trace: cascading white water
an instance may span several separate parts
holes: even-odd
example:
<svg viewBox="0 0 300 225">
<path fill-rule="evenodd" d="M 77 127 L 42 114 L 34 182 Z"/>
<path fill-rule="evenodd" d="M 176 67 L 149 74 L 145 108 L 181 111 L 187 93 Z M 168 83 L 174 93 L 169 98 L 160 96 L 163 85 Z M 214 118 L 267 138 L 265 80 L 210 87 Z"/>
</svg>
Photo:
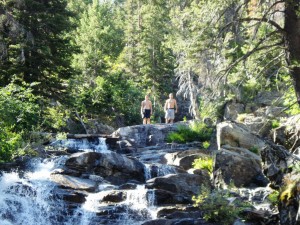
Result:
<svg viewBox="0 0 300 225">
<path fill-rule="evenodd" d="M 156 219 L 156 208 L 154 204 L 155 199 L 153 190 L 146 189 L 144 185 L 137 185 L 135 189 L 131 190 L 119 190 L 119 188 L 109 183 L 102 182 L 98 189 L 99 193 L 91 193 L 87 194 L 85 202 L 75 208 L 70 209 L 68 203 L 62 200 L 63 196 L 59 194 L 61 189 L 57 187 L 56 183 L 50 181 L 50 177 L 51 173 L 59 168 L 64 166 L 68 156 L 59 156 L 61 157 L 43 160 L 39 159 L 32 162 L 30 172 L 26 172 L 20 175 L 18 172 L 4 173 L 0 176 L 0 225 L 66 225 L 92 225 L 96 224 L 119 225 L 137 225 L 142 224 L 145 220 Z M 80 151 L 85 151 L 110 152 L 107 148 L 104 139 L 100 138 L 98 142 L 90 143 L 86 140 L 70 140 L 60 141 L 60 145 Z M 155 176 L 161 176 L 176 172 L 174 168 L 170 166 L 155 164 Z M 102 201 L 104 197 L 112 192 L 121 192 L 126 196 L 117 203 Z M 153 178 L 150 167 L 146 165 L 146 172 L 145 176 L 146 180 Z"/>
<path fill-rule="evenodd" d="M 169 174 L 175 174 L 177 173 L 175 167 L 169 165 L 161 164 L 145 164 L 145 179 L 148 180 L 155 177 L 168 175 Z"/>
<path fill-rule="evenodd" d="M 104 138 L 98 137 L 100 138 L 96 138 L 94 141 L 90 141 L 86 138 L 78 139 L 72 139 L 58 140 L 50 144 L 53 146 L 58 147 L 64 147 L 70 149 L 74 151 L 90 151 L 101 152 L 108 151 L 107 146 L 105 142 L 105 138 Z"/>
<path fill-rule="evenodd" d="M 128 190 L 127 193 L 126 201 L 124 203 L 127 207 L 128 211 L 121 219 L 121 221 L 126 221 L 126 223 L 119 223 L 123 225 L 141 224 L 140 223 L 139 218 L 142 218 L 143 220 L 148 219 L 155 219 L 156 217 L 156 208 L 154 205 L 155 199 L 154 192 L 155 191 L 146 189 L 144 185 L 138 185 L 136 189 L 132 190 Z M 130 213 L 130 211 L 136 212 L 135 213 Z"/>
<path fill-rule="evenodd" d="M 1 184 L 0 187 L 0 216 L 1 224 L 10 225 L 38 224 L 51 225 L 61 224 L 60 222 L 63 218 L 65 214 L 64 203 L 55 193 L 55 184 L 49 181 L 49 177 L 52 170 L 58 167 L 64 159 L 63 156 L 59 159 L 48 160 L 43 162 L 33 162 L 31 165 L 34 171 L 25 173 L 21 177 L 17 172 L 3 173 L 0 179 Z"/>
<path fill-rule="evenodd" d="M 147 190 L 144 185 L 138 185 L 136 189 L 132 190 L 114 190 L 116 189 L 107 190 L 96 193 L 92 193 L 88 195 L 85 202 L 81 207 L 76 210 L 73 217 L 69 219 L 66 223 L 66 225 L 71 225 L 75 224 L 80 225 L 90 225 L 97 224 L 100 220 L 103 224 L 126 225 L 138 225 L 147 219 L 152 219 L 156 218 L 156 207 L 154 207 L 154 192 L 151 190 Z M 103 200 L 105 196 L 106 196 L 116 191 L 119 192 L 124 192 L 126 196 L 124 201 L 120 202 L 117 206 Z"/>
</svg>

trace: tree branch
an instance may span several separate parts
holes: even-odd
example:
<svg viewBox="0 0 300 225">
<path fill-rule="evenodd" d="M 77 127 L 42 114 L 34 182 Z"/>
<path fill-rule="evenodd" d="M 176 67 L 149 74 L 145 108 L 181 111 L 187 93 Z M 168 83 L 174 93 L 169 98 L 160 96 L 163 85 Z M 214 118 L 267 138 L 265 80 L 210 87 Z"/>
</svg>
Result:
<svg viewBox="0 0 300 225">
<path fill-rule="evenodd" d="M 217 82 L 218 82 L 225 76 L 226 78 L 228 74 L 237 64 L 246 59 L 250 56 L 255 52 L 257 52 L 265 49 L 270 48 L 277 46 L 282 45 L 282 41 L 276 43 L 271 45 L 267 45 L 260 47 L 261 44 L 267 39 L 272 36 L 273 36 L 274 33 L 277 33 L 277 31 L 273 31 L 275 32 L 271 32 L 266 38 L 260 40 L 252 50 L 248 52 L 238 59 L 236 60 L 232 63 L 224 70 L 221 71 L 217 74 L 220 74 L 224 72 L 224 74 L 219 77 L 218 78 Z"/>
</svg>

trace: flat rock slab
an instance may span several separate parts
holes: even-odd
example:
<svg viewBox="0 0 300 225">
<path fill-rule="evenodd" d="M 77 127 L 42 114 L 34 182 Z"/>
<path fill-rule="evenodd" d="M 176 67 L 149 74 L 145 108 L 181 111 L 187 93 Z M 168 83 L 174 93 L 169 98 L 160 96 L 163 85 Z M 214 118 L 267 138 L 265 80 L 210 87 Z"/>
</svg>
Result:
<svg viewBox="0 0 300 225">
<path fill-rule="evenodd" d="M 95 191 L 97 186 L 97 183 L 93 181 L 88 179 L 84 179 L 76 177 L 66 175 L 58 174 L 51 174 L 50 179 L 54 182 L 55 182 L 59 185 L 64 187 L 78 190 L 93 191 Z"/>
</svg>

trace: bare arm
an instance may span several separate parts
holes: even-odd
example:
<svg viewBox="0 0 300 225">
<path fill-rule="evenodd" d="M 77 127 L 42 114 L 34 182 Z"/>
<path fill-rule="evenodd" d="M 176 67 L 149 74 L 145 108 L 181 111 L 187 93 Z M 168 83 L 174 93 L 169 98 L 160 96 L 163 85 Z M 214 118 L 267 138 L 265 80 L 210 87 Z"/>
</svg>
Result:
<svg viewBox="0 0 300 225">
<path fill-rule="evenodd" d="M 143 112 L 143 102 L 145 101 L 142 101 L 141 104 L 141 115 Z"/>
<path fill-rule="evenodd" d="M 176 112 L 175 110 L 176 114 L 178 111 L 178 107 L 176 99 L 175 101 Z"/>
</svg>

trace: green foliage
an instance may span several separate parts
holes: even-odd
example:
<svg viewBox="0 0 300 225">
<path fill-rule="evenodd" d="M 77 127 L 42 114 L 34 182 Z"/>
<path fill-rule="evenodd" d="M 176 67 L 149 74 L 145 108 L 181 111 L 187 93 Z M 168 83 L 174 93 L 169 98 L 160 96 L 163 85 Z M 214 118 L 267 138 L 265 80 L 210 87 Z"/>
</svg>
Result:
<svg viewBox="0 0 300 225">
<path fill-rule="evenodd" d="M 292 164 L 289 168 L 293 169 L 291 170 L 297 173 L 300 173 L 300 162 L 296 162 Z"/>
<path fill-rule="evenodd" d="M 300 181 L 298 177 L 293 175 L 294 172 L 296 175 L 297 174 L 297 170 L 293 170 L 293 173 L 288 173 L 282 178 L 283 184 L 281 187 L 279 191 L 279 198 L 278 198 L 282 205 L 286 205 L 286 206 L 291 204 L 291 202 L 295 201 L 295 199 L 299 193 L 299 189 Z M 299 165 L 298 161 L 296 165 Z"/>
<path fill-rule="evenodd" d="M 71 114 L 65 107 L 58 102 L 57 101 L 55 105 L 46 107 L 43 111 L 43 122 L 42 126 L 48 130 L 49 131 L 57 132 L 58 131 L 65 130 L 67 123 L 66 125 L 67 118 L 70 118 L 70 114 Z"/>
<path fill-rule="evenodd" d="M 203 158 L 195 159 L 193 163 L 194 164 L 192 164 L 195 169 L 204 169 L 208 171 L 210 173 L 214 172 L 213 171 L 213 158 L 211 157 L 205 157 Z"/>
<path fill-rule="evenodd" d="M 267 197 L 269 201 L 270 201 L 273 206 L 277 206 L 278 205 L 279 197 L 279 191 L 275 191 L 277 190 L 274 191 L 267 196 L 269 197 Z"/>
<path fill-rule="evenodd" d="M 32 94 L 31 86 L 24 84 L 22 86 L 11 84 L 3 88 L 0 88 L 0 161 L 10 161 L 16 156 L 21 154 L 21 148 L 23 144 L 24 140 L 23 139 L 33 130 L 37 127 L 40 120 L 40 109 L 37 103 L 38 98 Z"/>
<path fill-rule="evenodd" d="M 167 141 L 170 142 L 176 142 L 183 143 L 195 141 L 205 141 L 210 140 L 213 130 L 212 128 L 207 127 L 204 123 L 200 122 L 192 122 L 189 126 L 179 125 L 177 131 L 175 132 L 171 132 L 167 137 Z"/>
<path fill-rule="evenodd" d="M 0 24 L 0 37 L 1 43 L 0 56 L 0 86 L 5 86 L 12 82 L 16 82 L 21 86 L 23 82 L 30 83 L 36 82 L 32 88 L 34 92 L 47 98 L 51 95 L 51 98 L 62 98 L 65 93 L 66 87 L 65 87 L 67 79 L 71 76 L 72 71 L 70 67 L 70 63 L 71 55 L 74 50 L 70 43 L 70 39 L 64 35 L 73 28 L 68 17 L 73 16 L 66 8 L 66 0 L 60 0 L 38 1 L 34 0 L 21 2 L 13 0 L 7 1 L 1 3 L 1 9 L 6 12 L 1 14 L 3 20 Z"/>
<path fill-rule="evenodd" d="M 208 149 L 210 146 L 210 142 L 208 141 L 204 141 L 202 144 L 204 149 Z"/>
<path fill-rule="evenodd" d="M 2 126 L 9 128 L 9 130 L 17 132 L 28 131 L 32 130 L 38 123 L 39 119 L 40 109 L 37 103 L 38 97 L 34 96 L 32 93 L 33 90 L 31 88 L 34 84 L 30 86 L 23 83 L 23 87 L 18 85 L 11 84 L 3 88 L 0 88 L 0 123 L 2 123 Z"/>
<path fill-rule="evenodd" d="M 120 56 L 121 68 L 131 75 L 141 89 L 154 88 L 156 92 L 162 96 L 172 91 L 170 86 L 172 79 L 175 62 L 173 54 L 170 48 L 165 44 L 170 30 L 167 2 L 151 2 L 134 0 L 132 1 L 126 1 L 124 5 L 125 15 L 126 13 L 125 28 L 124 26 L 126 44 Z"/>
<path fill-rule="evenodd" d="M 231 225 L 236 218 L 241 218 L 244 210 L 250 207 L 250 203 L 239 201 L 241 200 L 236 199 L 231 202 L 228 200 L 233 197 L 229 191 L 223 190 L 216 190 L 211 193 L 206 189 L 201 189 L 201 194 L 193 197 L 194 204 L 204 211 L 204 220 L 211 222 L 219 222 L 225 225 Z"/>
<path fill-rule="evenodd" d="M 259 148 L 257 146 L 253 146 L 249 148 L 250 151 L 256 154 L 259 154 Z"/>
<path fill-rule="evenodd" d="M 11 131 L 12 129 L 8 127 L 4 127 L 3 124 L 4 126 L 3 122 L 0 122 L 0 162 L 2 162 L 11 161 L 15 156 L 19 155 L 18 151 L 19 149 L 22 145 L 22 138 L 21 134 L 17 134 L 17 133 Z"/>
<path fill-rule="evenodd" d="M 200 101 L 200 107 L 199 111 L 200 111 L 201 118 L 205 118 L 206 117 L 211 118 L 214 120 L 216 120 L 220 118 L 224 115 L 224 103 L 222 99 L 215 100 L 212 102 L 208 100 L 210 99 L 201 98 Z"/>
<path fill-rule="evenodd" d="M 247 114 L 245 113 L 241 113 L 243 114 L 238 114 L 237 119 L 238 122 L 243 123 L 245 120 L 247 116 Z"/>
<path fill-rule="evenodd" d="M 93 86 L 74 86 L 72 91 L 76 91 L 72 97 L 73 99 L 73 107 L 82 115 L 88 115 L 91 117 L 101 118 L 110 123 L 116 126 L 121 126 L 140 123 L 140 104 L 144 94 L 139 91 L 131 80 L 124 74 L 115 72 L 104 77 L 97 77 L 94 82 Z"/>
<path fill-rule="evenodd" d="M 280 127 L 280 121 L 275 119 L 274 119 L 270 122 L 272 122 L 272 129 L 274 129 Z"/>
<path fill-rule="evenodd" d="M 300 113 L 300 108 L 296 101 L 296 99 L 293 86 L 292 83 L 292 79 L 291 81 L 290 76 L 286 75 L 284 76 L 283 77 L 283 82 L 290 86 L 287 88 L 286 89 L 284 93 L 284 101 L 283 103 L 286 108 L 287 108 L 286 112 L 291 115 L 296 115 Z"/>
</svg>

